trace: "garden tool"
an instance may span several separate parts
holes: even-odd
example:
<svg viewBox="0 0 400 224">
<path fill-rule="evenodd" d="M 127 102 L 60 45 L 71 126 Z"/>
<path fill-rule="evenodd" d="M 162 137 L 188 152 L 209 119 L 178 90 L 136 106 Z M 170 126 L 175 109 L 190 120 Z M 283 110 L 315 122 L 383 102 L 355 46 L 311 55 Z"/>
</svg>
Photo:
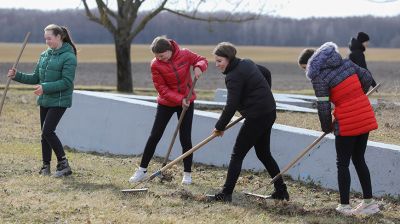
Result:
<svg viewBox="0 0 400 224">
<path fill-rule="evenodd" d="M 323 133 L 322 135 L 315 140 L 307 147 L 294 159 L 278 174 L 271 180 L 269 184 L 273 184 L 276 180 L 284 174 L 305 155 L 319 143 L 328 133 Z M 263 195 L 249 192 L 244 192 L 244 194 L 261 198 L 267 198 L 268 196 Z M 366 94 L 368 96 L 377 90 L 381 84 L 382 83 L 378 83 L 377 85 Z M 264 185 L 253 190 L 252 192 L 255 192 L 264 187 L 267 187 Z M 334 119 L 333 122 L 335 121 Z"/>
<path fill-rule="evenodd" d="M 153 174 L 137 184 L 131 189 L 125 189 L 121 191 L 124 193 L 139 193 L 146 192 L 148 191 L 147 184 L 156 177 L 161 175 L 162 173 L 170 168 L 174 165 L 193 153 L 200 148 L 209 142 L 213 139 L 218 136 L 217 134 L 213 132 L 210 136 L 205 139 L 177 158 L 161 168 L 161 169 L 153 173 Z M 225 129 L 225 131 L 227 130 L 237 123 L 243 119 L 243 117 L 241 116 L 227 125 Z M 142 188 L 134 189 L 138 186 L 143 183 L 144 183 L 144 187 Z"/>
</svg>

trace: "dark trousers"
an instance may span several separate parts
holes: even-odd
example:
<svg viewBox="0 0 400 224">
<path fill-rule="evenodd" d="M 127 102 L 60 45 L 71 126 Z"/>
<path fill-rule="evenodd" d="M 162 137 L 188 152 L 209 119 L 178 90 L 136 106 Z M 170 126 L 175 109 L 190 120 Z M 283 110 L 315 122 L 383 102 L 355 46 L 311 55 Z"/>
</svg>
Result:
<svg viewBox="0 0 400 224">
<path fill-rule="evenodd" d="M 350 158 L 351 159 L 356 170 L 362 188 L 363 194 L 363 199 L 368 199 L 372 198 L 372 191 L 370 175 L 369 170 L 364 157 L 365 152 L 367 144 L 369 133 L 368 133 L 357 136 L 336 136 L 335 141 L 337 156 L 338 180 L 339 189 L 340 195 L 340 204 L 349 204 L 349 195 L 351 180 L 349 169 Z"/>
<path fill-rule="evenodd" d="M 55 132 L 57 126 L 67 108 L 56 107 L 52 107 L 48 108 L 44 107 L 40 107 L 40 115 L 42 135 L 41 134 L 42 154 L 42 158 L 44 163 L 50 163 L 52 155 L 52 148 L 55 153 L 58 160 L 59 161 L 65 156 L 65 152 L 61 143 Z"/>
<path fill-rule="evenodd" d="M 154 154 L 157 145 L 161 138 L 170 119 L 176 111 L 178 120 L 182 112 L 182 106 L 174 107 L 170 107 L 158 104 L 157 111 L 151 133 L 147 141 L 143 154 L 140 166 L 144 168 L 147 168 L 150 161 Z M 194 108 L 193 103 L 191 103 L 182 121 L 179 131 L 179 135 L 180 141 L 182 148 L 182 152 L 184 153 L 192 148 L 191 133 Z M 184 172 L 191 172 L 192 161 L 193 159 L 193 154 L 183 159 L 184 167 Z M 166 148 L 169 146 L 165 146 Z"/>
<path fill-rule="evenodd" d="M 258 158 L 263 164 L 271 177 L 275 177 L 280 172 L 279 168 L 270 151 L 270 140 L 271 130 L 276 118 L 276 111 L 274 111 L 258 118 L 246 118 L 239 132 L 234 146 L 229 165 L 226 181 L 223 188 L 223 193 L 228 194 L 232 194 L 238 178 L 240 174 L 243 160 L 250 149 L 254 146 Z M 283 179 L 280 178 L 274 183 L 275 189 L 280 189 L 283 185 Z"/>
</svg>

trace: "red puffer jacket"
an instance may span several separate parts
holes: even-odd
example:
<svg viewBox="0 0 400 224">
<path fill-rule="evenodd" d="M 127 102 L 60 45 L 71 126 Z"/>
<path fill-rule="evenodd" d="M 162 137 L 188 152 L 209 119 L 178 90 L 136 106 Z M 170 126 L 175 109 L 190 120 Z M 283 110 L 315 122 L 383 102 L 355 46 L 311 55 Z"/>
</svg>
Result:
<svg viewBox="0 0 400 224">
<path fill-rule="evenodd" d="M 170 40 L 173 48 L 172 56 L 168 62 L 161 61 L 155 58 L 151 61 L 151 68 L 153 83 L 159 95 L 158 94 L 157 102 L 162 105 L 173 107 L 182 105 L 182 101 L 188 94 L 192 84 L 192 80 L 190 72 L 190 67 L 193 66 L 193 69 L 198 66 L 203 73 L 207 68 L 208 64 L 207 59 L 185 48 L 180 49 L 176 41 Z M 196 95 L 194 91 L 190 100 L 191 104 L 196 98 Z"/>
<path fill-rule="evenodd" d="M 363 91 L 357 74 L 354 74 L 343 81 L 335 87 L 331 89 L 331 93 L 330 97 L 331 101 L 335 106 L 334 115 L 338 124 L 338 130 L 340 136 L 355 136 L 367 133 L 378 128 L 378 126 L 373 109 L 368 98 Z"/>
</svg>

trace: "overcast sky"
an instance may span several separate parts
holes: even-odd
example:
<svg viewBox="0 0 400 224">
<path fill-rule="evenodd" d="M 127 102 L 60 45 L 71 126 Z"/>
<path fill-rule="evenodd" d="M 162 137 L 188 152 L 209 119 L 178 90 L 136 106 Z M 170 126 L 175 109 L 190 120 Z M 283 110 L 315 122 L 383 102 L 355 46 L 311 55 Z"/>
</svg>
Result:
<svg viewBox="0 0 400 224">
<path fill-rule="evenodd" d="M 391 0 L 387 3 L 378 3 L 383 0 L 263 0 L 246 0 L 238 9 L 254 11 L 264 4 L 264 12 L 276 16 L 296 18 L 319 17 L 334 17 L 371 15 L 376 16 L 394 16 L 400 14 L 400 0 Z M 47 10 L 84 8 L 80 0 L 1 0 L 0 8 L 17 8 L 34 9 Z M 225 2 L 233 0 L 208 0 L 200 10 L 215 9 L 221 9 L 230 10 L 229 5 Z M 173 8 L 186 8 L 185 3 L 191 1 L 185 0 L 171 0 L 168 7 Z M 160 1 L 158 0 L 152 0 L 145 2 L 145 6 L 148 10 Z M 90 7 L 96 7 L 94 0 L 87 0 Z M 108 0 L 110 4 L 115 5 L 116 0 Z"/>
</svg>

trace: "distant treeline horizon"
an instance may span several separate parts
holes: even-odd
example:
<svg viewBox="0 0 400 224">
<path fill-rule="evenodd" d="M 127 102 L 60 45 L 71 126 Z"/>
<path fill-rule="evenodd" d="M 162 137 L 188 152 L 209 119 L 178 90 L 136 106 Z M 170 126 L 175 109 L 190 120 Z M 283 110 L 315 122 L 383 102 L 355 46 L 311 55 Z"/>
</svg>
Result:
<svg viewBox="0 0 400 224">
<path fill-rule="evenodd" d="M 163 11 L 150 21 L 141 33 L 133 39 L 132 44 L 149 44 L 156 36 L 163 35 L 176 40 L 181 44 L 210 45 L 216 44 L 222 41 L 228 41 L 238 45 L 279 46 L 318 46 L 327 41 L 332 41 L 341 46 L 347 46 L 351 38 L 356 36 L 359 31 L 366 32 L 370 37 L 370 47 L 400 48 L 400 16 L 388 17 L 375 17 L 371 16 L 332 18 L 316 18 L 298 19 L 275 17 L 264 15 L 257 20 L 241 23 L 218 23 L 214 22 L 210 23 L 187 19 Z M 47 11 L 20 9 L 0 9 L 0 42 L 21 42 L 26 32 L 31 31 L 30 42 L 43 43 L 43 28 L 50 23 L 54 23 L 68 27 L 75 42 L 81 44 L 95 44 L 114 43 L 112 35 L 102 26 L 89 20 L 86 16 L 84 10 L 67 10 Z M 212 15 L 226 15 L 227 12 L 216 12 Z M 139 13 L 138 18 L 142 17 L 145 13 Z"/>
</svg>

